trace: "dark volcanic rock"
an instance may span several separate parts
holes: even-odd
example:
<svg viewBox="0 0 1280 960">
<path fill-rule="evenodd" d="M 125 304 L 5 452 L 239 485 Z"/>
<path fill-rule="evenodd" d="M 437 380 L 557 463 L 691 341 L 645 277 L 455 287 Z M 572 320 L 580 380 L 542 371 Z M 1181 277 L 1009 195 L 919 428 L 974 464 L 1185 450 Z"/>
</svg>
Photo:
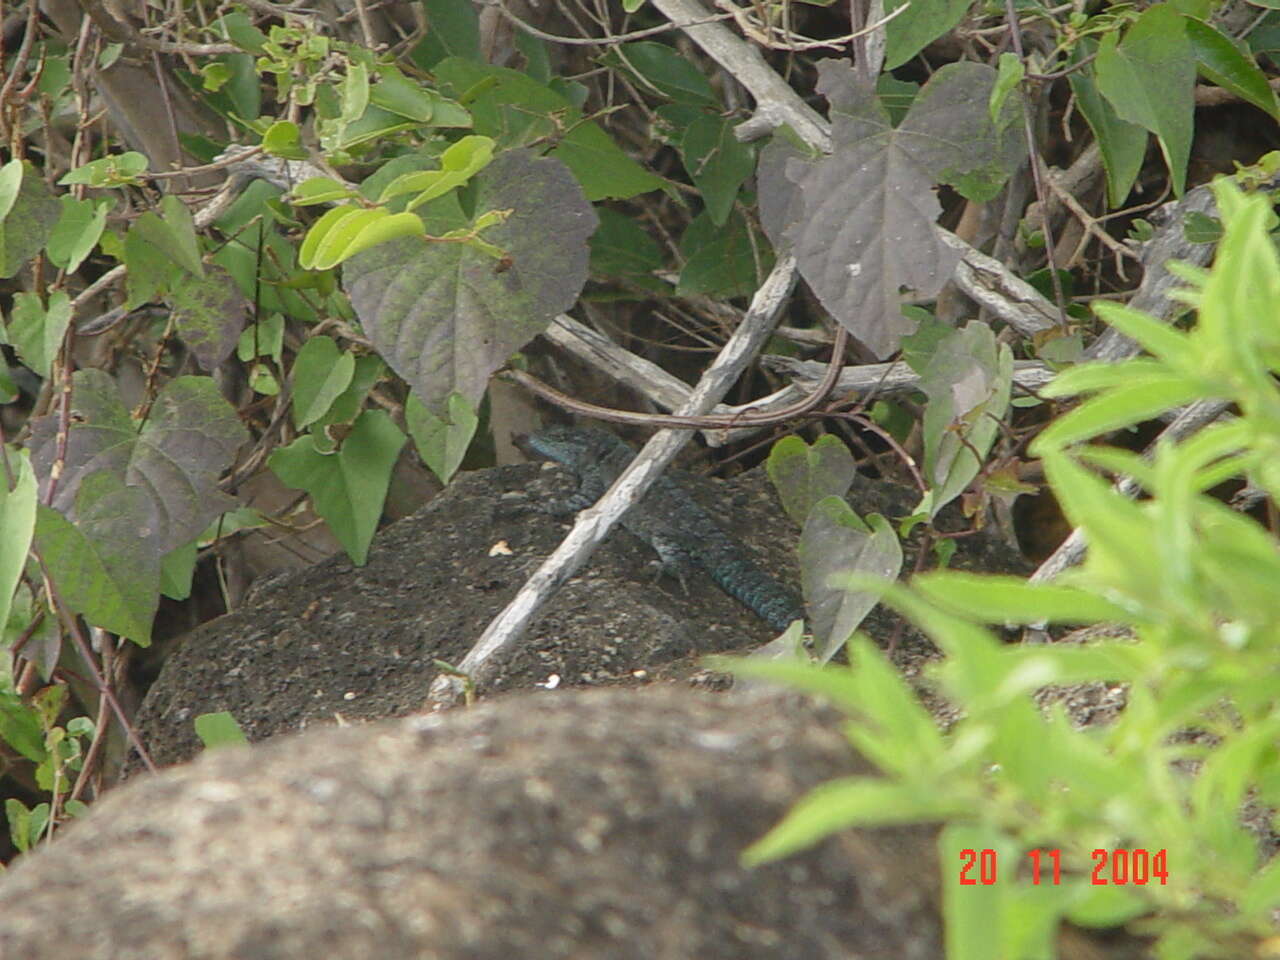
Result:
<svg viewBox="0 0 1280 960">
<path fill-rule="evenodd" d="M 541 513 L 512 508 L 574 489 L 566 470 L 525 465 L 466 474 L 419 511 L 378 534 L 363 568 L 340 555 L 254 588 L 245 607 L 191 631 L 167 662 L 137 716 L 138 731 L 159 764 L 180 762 L 199 752 L 192 721 L 201 713 L 229 710 L 253 741 L 342 717 L 372 719 L 407 714 L 423 707 L 437 659 L 456 664 L 542 560 L 558 545 L 568 526 Z M 498 680 L 486 693 L 530 688 L 553 681 L 564 687 L 585 687 L 683 679 L 698 672 L 699 658 L 711 653 L 748 650 L 772 639 L 771 629 L 699 573 L 689 580 L 687 594 L 670 577 L 654 582 L 651 549 L 619 530 L 547 605 L 514 652 L 499 664 Z M 795 587 L 798 581 L 793 549 L 799 532 L 782 512 L 762 471 L 756 470 L 730 482 L 684 479 L 697 500 L 748 548 L 757 565 Z M 903 635 L 894 660 L 911 677 L 933 648 L 884 610 L 876 609 L 863 628 L 878 640 Z M 900 517 L 910 513 L 917 495 L 893 484 L 860 479 L 850 500 L 860 512 Z M 1018 569 L 1019 559 L 988 535 L 961 538 L 954 562 L 959 567 L 1005 571 Z"/>
</svg>

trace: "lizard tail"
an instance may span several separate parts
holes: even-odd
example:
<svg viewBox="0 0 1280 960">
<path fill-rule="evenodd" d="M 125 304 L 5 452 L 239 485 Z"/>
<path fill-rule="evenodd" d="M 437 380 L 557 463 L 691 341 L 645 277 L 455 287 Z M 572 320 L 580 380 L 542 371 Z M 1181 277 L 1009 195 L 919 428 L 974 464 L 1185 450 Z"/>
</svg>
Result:
<svg viewBox="0 0 1280 960">
<path fill-rule="evenodd" d="M 793 620 L 804 619 L 805 613 L 802 600 L 742 557 L 719 563 L 709 572 L 712 578 L 723 590 L 753 611 L 774 629 L 780 632 L 785 631 Z"/>
</svg>

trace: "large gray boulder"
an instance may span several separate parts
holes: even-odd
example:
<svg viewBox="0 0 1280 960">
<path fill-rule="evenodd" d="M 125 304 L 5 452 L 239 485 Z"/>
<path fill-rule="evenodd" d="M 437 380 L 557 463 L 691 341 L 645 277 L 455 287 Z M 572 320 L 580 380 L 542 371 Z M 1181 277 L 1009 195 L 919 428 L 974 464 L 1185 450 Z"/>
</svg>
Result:
<svg viewBox="0 0 1280 960">
<path fill-rule="evenodd" d="M 572 958 L 715 960 L 869 958 L 934 960 L 942 955 L 936 891 L 938 870 L 930 830 L 898 829 L 844 833 L 799 856 L 752 871 L 739 866 L 737 857 L 813 785 L 867 768 L 849 750 L 830 715 L 788 696 L 724 697 L 661 685 L 638 691 L 582 691 L 512 696 L 470 710 L 282 737 L 261 745 L 212 752 L 190 764 L 138 779 L 107 795 L 47 849 L 24 858 L 0 881 L 0 955 L 7 960 L 354 960 Z"/>
</svg>

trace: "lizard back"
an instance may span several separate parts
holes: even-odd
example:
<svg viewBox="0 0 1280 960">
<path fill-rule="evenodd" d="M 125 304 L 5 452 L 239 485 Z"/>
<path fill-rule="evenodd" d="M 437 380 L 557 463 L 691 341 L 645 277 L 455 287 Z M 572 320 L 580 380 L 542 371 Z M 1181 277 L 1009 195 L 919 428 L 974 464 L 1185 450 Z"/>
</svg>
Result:
<svg viewBox="0 0 1280 960">
<path fill-rule="evenodd" d="M 794 620 L 805 617 L 801 599 L 751 562 L 746 546 L 727 534 L 677 481 L 662 476 L 622 520 L 623 526 L 658 552 L 665 569 L 681 578 L 693 568 L 702 568 L 720 588 L 781 632 Z M 553 425 L 520 439 L 520 446 L 529 454 L 561 463 L 575 473 L 580 486 L 566 507 L 575 512 L 596 502 L 634 458 L 635 451 L 617 436 L 602 430 Z"/>
</svg>

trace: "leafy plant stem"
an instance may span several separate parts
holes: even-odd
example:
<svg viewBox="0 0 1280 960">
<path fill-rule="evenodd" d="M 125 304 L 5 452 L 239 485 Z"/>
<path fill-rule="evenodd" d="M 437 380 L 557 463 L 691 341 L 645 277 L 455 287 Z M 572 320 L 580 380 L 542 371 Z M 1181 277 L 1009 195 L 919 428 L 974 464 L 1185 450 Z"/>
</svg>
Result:
<svg viewBox="0 0 1280 960">
<path fill-rule="evenodd" d="M 130 742 L 149 772 L 154 773 L 158 770 L 114 694 L 108 681 L 95 663 L 92 652 L 75 617 L 60 596 L 56 586 L 43 560 L 33 547 L 33 554 L 40 565 L 46 589 L 52 604 L 56 609 L 66 631 L 72 638 L 101 696 L 110 706 Z"/>
<path fill-rule="evenodd" d="M 59 398 L 59 421 L 56 452 L 49 476 L 49 482 L 44 502 L 48 505 L 52 505 L 58 486 L 58 482 L 65 465 L 70 429 L 71 402 L 73 387 L 73 380 L 69 370 L 62 366 L 55 365 L 55 369 L 62 369 L 62 386 Z M 66 338 L 73 336 L 73 327 L 68 325 Z M 66 354 L 65 348 L 60 354 L 65 358 Z M 68 341 L 64 338 L 64 347 Z"/>
<path fill-rule="evenodd" d="M 94 727 L 94 734 L 75 782 L 69 796 L 70 800 L 79 800 L 89 784 L 105 743 L 107 726 L 110 716 L 111 705 L 103 696 L 98 705 L 98 711 Z M 112 676 L 111 661 L 114 655 L 112 641 L 103 645 L 103 672 L 105 676 Z"/>
</svg>

